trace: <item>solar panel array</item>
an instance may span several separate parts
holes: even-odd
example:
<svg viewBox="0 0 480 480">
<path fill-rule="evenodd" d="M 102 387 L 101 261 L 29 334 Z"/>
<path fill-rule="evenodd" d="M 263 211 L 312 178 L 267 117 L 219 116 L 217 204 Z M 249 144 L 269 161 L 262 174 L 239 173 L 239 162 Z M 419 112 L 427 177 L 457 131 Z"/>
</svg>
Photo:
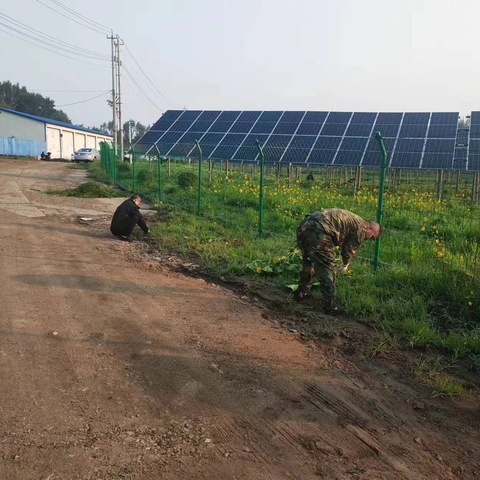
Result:
<svg viewBox="0 0 480 480">
<path fill-rule="evenodd" d="M 204 158 L 250 162 L 258 161 L 259 155 L 256 145 L 256 139 L 263 145 L 266 161 L 313 165 L 356 166 L 378 166 L 381 161 L 378 145 L 374 137 L 375 132 L 380 131 L 384 139 L 388 155 L 389 166 L 394 167 L 418 169 L 457 169 L 480 170 L 480 112 L 472 112 L 470 130 L 458 128 L 459 112 L 376 112 L 266 111 L 226 111 L 168 110 L 136 144 L 136 148 L 145 153 L 155 153 L 154 144 L 158 147 L 161 155 L 173 157 L 198 157 L 195 141 L 199 140 Z"/>
<path fill-rule="evenodd" d="M 467 160 L 467 169 L 476 171 L 480 169 L 480 111 L 474 111 L 471 115 L 470 131 L 468 147 Z"/>
</svg>

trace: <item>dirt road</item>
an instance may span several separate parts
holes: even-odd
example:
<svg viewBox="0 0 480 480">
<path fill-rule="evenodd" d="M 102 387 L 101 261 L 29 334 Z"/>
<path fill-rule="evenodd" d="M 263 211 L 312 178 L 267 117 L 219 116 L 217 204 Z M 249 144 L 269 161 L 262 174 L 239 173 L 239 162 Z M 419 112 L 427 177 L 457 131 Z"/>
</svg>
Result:
<svg viewBox="0 0 480 480">
<path fill-rule="evenodd" d="M 478 443 L 479 406 L 476 398 L 458 401 L 430 398 L 427 391 L 412 387 L 402 373 L 380 359 L 365 360 L 359 355 L 346 356 L 334 341 L 319 345 L 301 341 L 298 334 L 281 328 L 262 308 L 202 279 L 189 278 L 153 262 L 132 262 L 138 243 L 121 243 L 108 234 L 109 217 L 120 200 L 58 198 L 43 193 L 47 189 L 72 187 L 84 180 L 84 172 L 64 163 L 11 160 L 0 160 L 0 480 L 208 479 L 213 480 L 238 479 L 474 479 L 480 475 Z M 79 223 L 79 216 L 90 216 L 94 222 Z"/>
</svg>

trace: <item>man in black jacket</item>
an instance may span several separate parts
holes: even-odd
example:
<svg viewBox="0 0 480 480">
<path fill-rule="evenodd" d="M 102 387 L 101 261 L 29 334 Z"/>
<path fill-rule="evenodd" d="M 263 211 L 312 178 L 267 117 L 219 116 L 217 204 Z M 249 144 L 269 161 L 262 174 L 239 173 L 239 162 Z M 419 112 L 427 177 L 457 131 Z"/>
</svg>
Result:
<svg viewBox="0 0 480 480">
<path fill-rule="evenodd" d="M 149 234 L 149 230 L 140 211 L 141 197 L 138 195 L 134 195 L 119 205 L 114 214 L 112 220 L 110 230 L 112 234 L 118 237 L 122 240 L 131 242 L 130 234 L 131 234 L 136 224 L 142 229 L 145 234 Z"/>
</svg>

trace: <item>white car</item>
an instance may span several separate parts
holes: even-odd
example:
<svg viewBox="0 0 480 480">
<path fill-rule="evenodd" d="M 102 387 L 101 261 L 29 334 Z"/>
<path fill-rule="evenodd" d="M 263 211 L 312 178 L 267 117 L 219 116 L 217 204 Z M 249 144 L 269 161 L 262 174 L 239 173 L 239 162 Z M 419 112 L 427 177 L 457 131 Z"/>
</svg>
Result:
<svg viewBox="0 0 480 480">
<path fill-rule="evenodd" d="M 81 161 L 86 162 L 91 162 L 101 157 L 100 156 L 99 151 L 93 148 L 80 148 L 79 150 L 74 152 L 73 157 L 73 161 L 77 163 Z"/>
</svg>

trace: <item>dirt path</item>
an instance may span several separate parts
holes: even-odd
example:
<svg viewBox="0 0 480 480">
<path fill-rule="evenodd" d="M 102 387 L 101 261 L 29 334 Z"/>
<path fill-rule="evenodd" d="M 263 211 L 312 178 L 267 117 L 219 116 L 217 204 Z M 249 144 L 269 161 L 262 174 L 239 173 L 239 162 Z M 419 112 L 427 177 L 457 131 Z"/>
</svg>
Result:
<svg viewBox="0 0 480 480">
<path fill-rule="evenodd" d="M 478 448 L 479 403 L 477 398 L 454 402 L 448 399 L 431 400 L 425 391 L 414 389 L 400 371 L 378 359 L 366 361 L 358 355 L 345 356 L 333 342 L 318 346 L 300 341 L 299 336 L 277 326 L 261 308 L 221 288 L 156 265 L 128 261 L 137 246 L 115 240 L 108 234 L 108 219 L 119 200 L 56 198 L 42 193 L 47 189 L 74 186 L 84 179 L 83 172 L 66 163 L 0 160 L 0 479 L 42 480 L 159 479 L 400 479 L 471 479 L 480 477 L 480 455 Z M 78 216 L 95 217 L 93 225 L 79 223 Z"/>
</svg>

